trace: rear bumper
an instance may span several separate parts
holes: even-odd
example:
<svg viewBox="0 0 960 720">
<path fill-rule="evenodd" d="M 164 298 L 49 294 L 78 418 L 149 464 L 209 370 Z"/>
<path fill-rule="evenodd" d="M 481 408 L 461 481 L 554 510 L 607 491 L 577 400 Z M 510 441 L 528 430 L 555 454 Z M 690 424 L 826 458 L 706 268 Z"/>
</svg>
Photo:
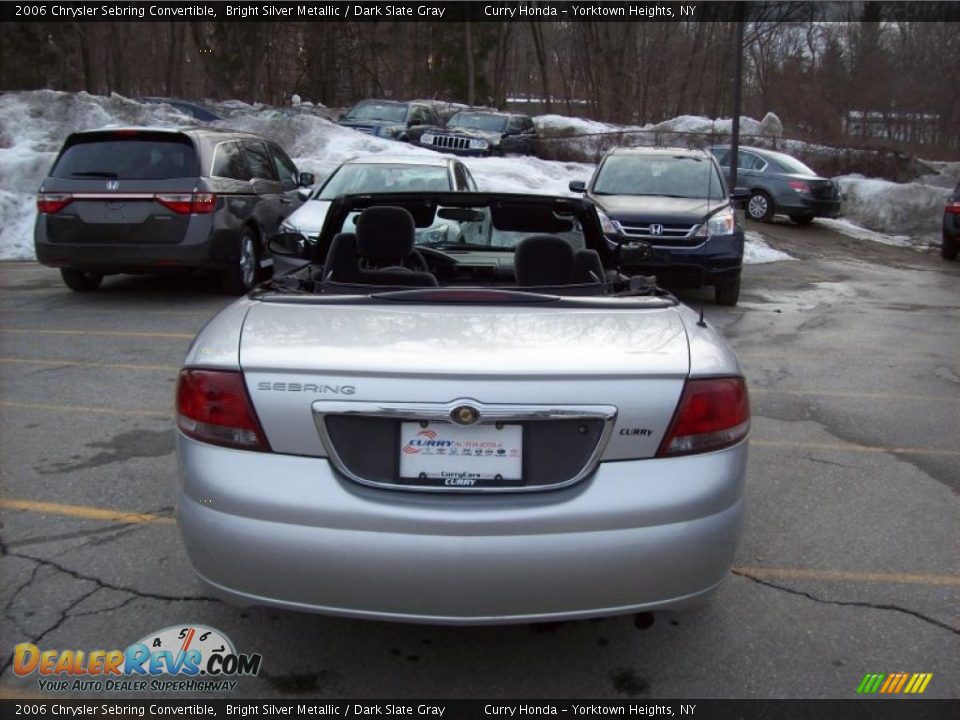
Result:
<svg viewBox="0 0 960 720">
<path fill-rule="evenodd" d="M 419 494 L 363 487 L 337 476 L 325 459 L 249 452 L 214 447 L 178 436 L 181 479 L 178 520 L 190 560 L 199 575 L 214 592 L 238 604 L 260 604 L 353 617 L 414 622 L 477 624 L 560 620 L 686 606 L 711 593 L 729 572 L 742 523 L 746 443 L 715 453 L 682 458 L 602 463 L 593 475 L 571 488 L 553 492 L 492 496 Z"/>
<path fill-rule="evenodd" d="M 168 244 L 150 243 L 138 243 L 135 238 L 123 243 L 103 244 L 94 242 L 74 243 L 50 242 L 47 235 L 45 217 L 39 214 L 35 227 L 34 242 L 37 259 L 41 264 L 52 267 L 69 267 L 103 274 L 160 270 L 167 268 L 201 268 L 218 269 L 224 267 L 236 253 L 235 240 L 238 234 L 235 230 L 213 230 L 211 216 L 193 216 L 186 235 L 181 242 Z"/>
<path fill-rule="evenodd" d="M 777 212 L 789 215 L 812 215 L 818 217 L 834 218 L 839 216 L 841 207 L 841 200 L 823 200 L 799 194 L 792 190 L 788 193 L 782 193 L 776 198 Z"/>
</svg>

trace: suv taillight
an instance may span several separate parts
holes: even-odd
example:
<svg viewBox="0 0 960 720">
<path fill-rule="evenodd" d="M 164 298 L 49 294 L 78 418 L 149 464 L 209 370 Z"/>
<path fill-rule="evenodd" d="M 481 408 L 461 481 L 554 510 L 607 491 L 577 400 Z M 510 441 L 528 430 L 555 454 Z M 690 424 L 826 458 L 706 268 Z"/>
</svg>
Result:
<svg viewBox="0 0 960 720">
<path fill-rule="evenodd" d="M 745 381 L 742 377 L 697 379 L 687 381 L 674 417 L 657 453 L 658 457 L 693 454 L 716 450 L 736 444 L 745 438 L 749 432 L 750 422 L 749 398 Z"/>
<path fill-rule="evenodd" d="M 270 451 L 270 447 L 263 432 L 246 390 L 242 374 L 234 371 L 185 369 L 180 372 L 177 390 L 177 425 L 183 433 L 195 439 L 214 444 L 253 450 Z"/>
<path fill-rule="evenodd" d="M 945 208 L 945 212 L 948 214 L 956 214 L 960 215 L 960 200 L 952 202 L 948 202 Z"/>
<path fill-rule="evenodd" d="M 39 213 L 49 214 L 56 213 L 68 205 L 73 201 L 72 195 L 68 193 L 41 193 L 37 194 L 37 209 Z"/>
<path fill-rule="evenodd" d="M 168 193 L 164 194 L 155 194 L 154 199 L 160 204 L 178 214 L 207 214 L 214 211 L 216 204 L 216 195 L 211 193 Z"/>
</svg>

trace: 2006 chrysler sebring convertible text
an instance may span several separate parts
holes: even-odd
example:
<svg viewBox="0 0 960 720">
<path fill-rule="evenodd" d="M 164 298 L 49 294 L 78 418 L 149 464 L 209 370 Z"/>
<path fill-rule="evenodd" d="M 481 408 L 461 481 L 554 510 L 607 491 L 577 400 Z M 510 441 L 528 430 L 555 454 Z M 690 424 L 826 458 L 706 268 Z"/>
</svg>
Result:
<svg viewBox="0 0 960 720">
<path fill-rule="evenodd" d="M 572 619 L 694 604 L 715 589 L 730 569 L 741 525 L 750 415 L 746 386 L 736 357 L 721 337 L 672 296 L 644 280 L 620 273 L 639 248 L 606 244 L 595 207 L 583 199 L 473 193 L 345 195 L 335 200 L 307 265 L 256 289 L 211 320 L 191 345 L 178 381 L 179 524 L 192 565 L 212 589 L 237 604 L 257 604 L 375 619 L 466 624 Z M 456 223 L 459 236 L 443 244 L 415 245 L 416 230 L 442 221 Z"/>
</svg>

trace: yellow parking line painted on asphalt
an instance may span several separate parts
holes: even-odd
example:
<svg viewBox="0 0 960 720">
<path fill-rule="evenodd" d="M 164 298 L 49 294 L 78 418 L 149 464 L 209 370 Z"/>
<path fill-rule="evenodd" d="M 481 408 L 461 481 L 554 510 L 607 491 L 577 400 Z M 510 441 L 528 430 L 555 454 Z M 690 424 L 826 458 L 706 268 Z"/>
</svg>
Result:
<svg viewBox="0 0 960 720">
<path fill-rule="evenodd" d="M 69 335 L 92 336 L 125 337 L 168 339 L 183 339 L 190 340 L 194 338 L 195 334 L 162 332 L 114 331 L 86 330 L 58 329 L 12 328 L 0 328 L 0 333 L 9 334 Z"/>
<path fill-rule="evenodd" d="M 81 413 L 102 414 L 126 416 L 161 417 L 172 418 L 173 410 L 146 410 L 111 408 L 105 407 L 81 406 L 35 403 L 31 403 L 5 400 L 0 400 L 0 407 L 8 407 L 26 409 Z"/>
<path fill-rule="evenodd" d="M 760 579 L 776 578 L 783 579 L 822 580 L 850 582 L 908 584 L 942 586 L 960 586 L 960 575 L 944 575 L 868 572 L 847 571 L 749 566 L 735 566 L 731 569 L 735 574 L 748 576 Z"/>
<path fill-rule="evenodd" d="M 130 524 L 145 523 L 154 523 L 171 524 L 175 523 L 175 519 L 171 517 L 152 513 L 140 513 L 136 512 L 105 509 L 96 507 L 36 501 L 0 498 L 0 509 L 28 511 L 37 513 L 75 517 L 86 519 Z"/>
<path fill-rule="evenodd" d="M 39 358 L 0 357 L 0 363 L 15 364 L 30 364 L 75 367 L 107 369 L 137 370 L 150 371 L 162 371 L 175 373 L 179 370 L 179 366 L 123 363 L 105 363 Z"/>
<path fill-rule="evenodd" d="M 960 450 L 924 448 L 904 448 L 838 443 L 789 441 L 750 439 L 751 446 L 768 447 L 801 448 L 831 450 L 850 452 L 875 453 L 908 454 L 955 457 L 960 457 Z"/>
<path fill-rule="evenodd" d="M 960 397 L 919 395 L 913 394 L 865 392 L 853 391 L 814 390 L 783 388 L 751 388 L 749 390 L 750 395 L 761 395 L 784 394 L 806 396 L 822 396 L 893 400 L 910 400 L 952 402 L 960 402 Z"/>
</svg>

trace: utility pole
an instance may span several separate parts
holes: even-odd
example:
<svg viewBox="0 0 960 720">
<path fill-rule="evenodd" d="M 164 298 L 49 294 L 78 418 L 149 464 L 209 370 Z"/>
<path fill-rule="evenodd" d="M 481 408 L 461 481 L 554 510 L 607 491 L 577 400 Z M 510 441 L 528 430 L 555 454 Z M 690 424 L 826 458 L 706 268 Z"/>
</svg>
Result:
<svg viewBox="0 0 960 720">
<path fill-rule="evenodd" d="M 736 16 L 735 66 L 733 115 L 730 160 L 730 191 L 736 190 L 738 176 L 738 157 L 740 125 L 743 64 L 744 10 L 744 3 L 739 1 L 736 5 Z"/>
</svg>

